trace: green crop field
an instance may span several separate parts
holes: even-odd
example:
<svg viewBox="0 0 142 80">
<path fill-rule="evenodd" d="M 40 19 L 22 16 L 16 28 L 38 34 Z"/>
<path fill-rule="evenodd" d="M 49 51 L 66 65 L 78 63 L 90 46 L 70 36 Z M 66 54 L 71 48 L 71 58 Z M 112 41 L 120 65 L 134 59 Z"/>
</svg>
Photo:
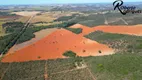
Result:
<svg viewBox="0 0 142 80">
<path fill-rule="evenodd" d="M 17 63 L 1 63 L 0 66 L 1 70 L 0 68 L 0 74 L 1 72 L 0 77 L 2 77 L 2 80 L 10 80 L 8 79 L 13 80 L 26 80 L 24 79 L 31 80 L 44 80 L 44 67 L 45 61 L 34 61 L 36 62 L 31 62 Z M 7 70 L 6 72 L 4 71 Z M 2 76 L 3 75 L 5 76 Z"/>
</svg>

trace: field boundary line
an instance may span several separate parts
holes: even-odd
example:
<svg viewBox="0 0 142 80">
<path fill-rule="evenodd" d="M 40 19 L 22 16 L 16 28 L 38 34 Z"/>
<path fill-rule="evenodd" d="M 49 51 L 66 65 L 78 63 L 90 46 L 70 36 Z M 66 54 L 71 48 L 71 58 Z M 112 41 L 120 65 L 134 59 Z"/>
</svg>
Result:
<svg viewBox="0 0 142 80">
<path fill-rule="evenodd" d="M 60 67 L 65 65 L 69 65 L 73 63 L 66 63 L 68 64 L 64 64 L 57 66 Z"/>
<path fill-rule="evenodd" d="M 104 22 L 107 26 L 109 24 L 106 18 L 105 14 L 103 14 L 104 20 L 106 22 Z"/>
<path fill-rule="evenodd" d="M 93 80 L 97 80 L 96 79 L 93 74 L 87 66 L 87 69 L 93 79 Z"/>
<path fill-rule="evenodd" d="M 2 80 L 6 73 L 10 67 L 12 63 L 9 63 L 9 64 L 7 68 L 2 75 L 0 79 L 1 80 Z"/>
<path fill-rule="evenodd" d="M 51 75 L 53 75 L 57 74 L 70 72 L 82 69 L 87 69 L 89 73 L 93 80 L 97 80 L 96 79 L 91 71 L 88 67 L 85 61 L 83 59 L 83 61 L 86 66 L 86 67 L 81 68 L 77 68 L 69 70 L 62 71 L 54 73 L 51 73 Z"/>
<path fill-rule="evenodd" d="M 45 71 L 44 76 L 45 80 L 48 80 L 47 68 L 47 61 L 46 59 L 45 66 Z"/>
<path fill-rule="evenodd" d="M 124 20 L 122 17 L 121 19 L 124 23 L 124 24 L 128 25 L 129 24 L 125 21 L 127 20 Z"/>
</svg>

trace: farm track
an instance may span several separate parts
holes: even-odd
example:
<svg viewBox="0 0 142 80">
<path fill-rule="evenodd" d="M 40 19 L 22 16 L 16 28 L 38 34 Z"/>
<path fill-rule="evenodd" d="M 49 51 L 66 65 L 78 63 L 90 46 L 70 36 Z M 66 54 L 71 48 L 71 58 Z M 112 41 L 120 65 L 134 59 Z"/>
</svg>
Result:
<svg viewBox="0 0 142 80">
<path fill-rule="evenodd" d="M 87 69 L 93 79 L 94 80 L 96 80 L 93 74 L 89 68 L 87 66 Z"/>
<path fill-rule="evenodd" d="M 87 67 L 87 69 L 91 76 L 93 80 L 97 80 L 96 79 L 93 74 L 89 68 L 87 64 L 84 60 L 83 58 L 83 61 Z"/>
<path fill-rule="evenodd" d="M 104 24 L 108 25 L 109 24 L 106 18 L 105 14 L 103 14 L 104 20 L 105 20 Z"/>
<path fill-rule="evenodd" d="M 3 55 L 3 54 L 7 52 L 7 48 L 8 50 L 10 45 L 14 46 L 20 37 L 26 30 L 29 26 L 31 21 L 36 15 L 32 16 L 31 16 L 29 20 L 28 18 L 28 20 L 25 24 L 24 26 L 23 24 L 23 27 L 20 32 L 21 33 L 16 33 L 18 34 L 14 36 L 12 40 L 8 43 L 6 47 L 2 52 L 1 54 Z"/>
<path fill-rule="evenodd" d="M 68 74 L 68 72 L 71 72 L 82 69 L 85 69 L 89 72 L 90 76 L 91 78 L 92 76 L 92 80 L 96 80 L 93 74 L 89 68 L 84 60 L 83 61 L 84 65 L 87 65 L 84 67 L 76 68 L 67 70 L 59 71 L 60 72 L 51 73 L 51 75 L 62 74 L 63 73 Z M 47 72 L 48 74 L 47 69 L 48 69 L 47 65 L 47 61 L 46 61 L 44 66 L 45 72 L 43 75 L 41 75 L 34 77 L 24 78 L 24 79 L 25 80 L 31 80 L 35 78 L 37 79 L 43 77 L 44 77 L 44 80 L 49 80 L 50 78 L 49 79 Z M 13 63 L 10 63 L 7 68 L 4 72 L 0 80 L 4 80 L 3 79 L 6 73 L 9 69 L 12 64 Z M 41 71 L 35 70 L 36 72 L 40 72 Z M 18 78 L 20 79 L 15 79 L 18 80 L 23 80 L 23 79 L 22 79 Z M 69 62 L 68 64 L 70 64 Z M 64 63 L 63 65 L 65 65 Z"/>
<path fill-rule="evenodd" d="M 128 25 L 129 24 L 125 21 L 127 20 L 124 20 L 122 17 L 121 19 L 124 23 L 124 24 Z"/>
<path fill-rule="evenodd" d="M 87 67 L 83 68 L 77 68 L 69 70 L 62 71 L 53 73 L 50 74 L 53 75 L 57 74 L 70 72 L 75 71 L 81 69 L 85 69 Z"/>
<path fill-rule="evenodd" d="M 95 76 L 93 74 L 89 68 L 86 62 L 83 60 L 83 62 L 86 66 L 87 67 L 77 68 L 69 70 L 62 71 L 54 73 L 51 73 L 51 75 L 54 75 L 62 73 L 66 73 L 74 71 L 81 69 L 87 69 L 87 70 L 92 78 L 94 80 L 96 80 Z"/>
<path fill-rule="evenodd" d="M 45 80 L 48 80 L 47 68 L 47 61 L 46 59 L 45 66 L 45 71 L 44 76 Z"/>
</svg>

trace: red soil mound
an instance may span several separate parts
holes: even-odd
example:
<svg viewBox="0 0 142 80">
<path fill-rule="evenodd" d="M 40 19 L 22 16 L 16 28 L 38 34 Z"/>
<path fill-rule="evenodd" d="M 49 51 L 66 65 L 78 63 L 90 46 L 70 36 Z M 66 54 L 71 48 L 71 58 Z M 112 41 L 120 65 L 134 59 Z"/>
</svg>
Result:
<svg viewBox="0 0 142 80">
<path fill-rule="evenodd" d="M 93 28 L 95 31 L 98 30 L 105 32 L 112 33 L 127 34 L 133 35 L 142 36 L 142 26 L 109 26 L 103 25 L 105 26 L 98 26 Z"/>
<path fill-rule="evenodd" d="M 112 54 L 113 52 L 113 50 L 102 44 L 100 44 L 96 42 L 85 38 L 81 36 L 75 34 L 71 32 L 64 29 L 61 29 L 54 32 L 48 36 L 29 46 L 17 51 L 14 53 L 10 55 L 6 56 L 2 59 L 2 62 L 20 62 L 34 60 L 45 60 L 49 59 L 64 58 L 63 53 L 68 50 L 71 50 L 77 53 L 77 55 L 82 56 L 96 56 Z M 100 55 L 99 50 L 103 51 L 102 52 Z"/>
</svg>

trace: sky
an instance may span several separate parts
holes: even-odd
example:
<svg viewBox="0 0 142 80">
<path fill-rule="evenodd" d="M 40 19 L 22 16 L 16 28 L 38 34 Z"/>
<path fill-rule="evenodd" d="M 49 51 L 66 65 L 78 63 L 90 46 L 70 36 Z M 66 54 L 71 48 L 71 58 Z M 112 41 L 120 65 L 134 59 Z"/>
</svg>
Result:
<svg viewBox="0 0 142 80">
<path fill-rule="evenodd" d="M 0 5 L 9 5 L 18 4 L 16 5 L 25 4 L 57 4 L 60 3 L 58 4 L 63 3 L 100 3 L 109 2 L 113 2 L 116 0 L 0 0 Z M 122 0 L 125 2 L 141 2 L 142 0 Z"/>
</svg>

